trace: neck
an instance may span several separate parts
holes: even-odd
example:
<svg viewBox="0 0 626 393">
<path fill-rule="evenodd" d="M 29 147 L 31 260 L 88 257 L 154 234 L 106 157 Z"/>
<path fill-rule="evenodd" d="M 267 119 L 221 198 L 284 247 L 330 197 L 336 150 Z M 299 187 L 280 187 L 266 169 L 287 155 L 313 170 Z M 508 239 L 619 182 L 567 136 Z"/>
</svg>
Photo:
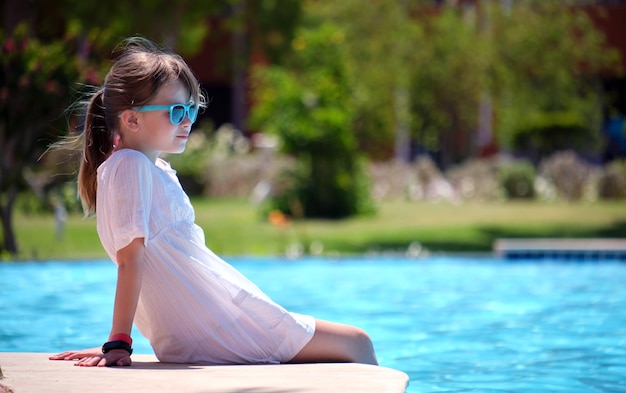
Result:
<svg viewBox="0 0 626 393">
<path fill-rule="evenodd" d="M 161 153 L 162 152 L 143 149 L 137 144 L 132 143 L 131 141 L 125 140 L 121 138 L 118 143 L 115 150 L 130 149 L 138 151 L 145 155 L 149 158 L 151 162 L 156 163 L 157 160 Z"/>
</svg>

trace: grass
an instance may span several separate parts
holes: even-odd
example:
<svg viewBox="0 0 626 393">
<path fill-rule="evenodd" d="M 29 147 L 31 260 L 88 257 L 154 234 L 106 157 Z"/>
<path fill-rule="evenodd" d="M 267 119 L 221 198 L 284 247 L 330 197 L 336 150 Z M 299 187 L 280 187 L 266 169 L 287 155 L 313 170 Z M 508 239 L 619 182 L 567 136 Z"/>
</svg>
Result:
<svg viewBox="0 0 626 393">
<path fill-rule="evenodd" d="M 337 221 L 323 220 L 297 221 L 278 227 L 261 218 L 256 209 L 245 201 L 233 200 L 195 199 L 196 222 L 205 230 L 207 245 L 215 252 L 222 255 L 283 255 L 288 246 L 295 243 L 323 245 L 323 254 L 361 254 L 375 252 L 404 252 L 411 243 L 416 242 L 426 249 L 436 252 L 490 252 L 495 239 L 505 237 L 523 237 L 626 238 L 626 201 L 570 204 L 554 204 L 535 202 L 477 203 L 453 204 L 396 201 L 382 204 L 377 215 L 370 217 L 360 217 Z M 28 216 L 16 214 L 15 221 L 21 259 L 86 259 L 106 257 L 97 237 L 94 219 L 84 219 L 78 215 L 69 217 L 62 237 L 56 237 L 53 215 Z"/>
</svg>

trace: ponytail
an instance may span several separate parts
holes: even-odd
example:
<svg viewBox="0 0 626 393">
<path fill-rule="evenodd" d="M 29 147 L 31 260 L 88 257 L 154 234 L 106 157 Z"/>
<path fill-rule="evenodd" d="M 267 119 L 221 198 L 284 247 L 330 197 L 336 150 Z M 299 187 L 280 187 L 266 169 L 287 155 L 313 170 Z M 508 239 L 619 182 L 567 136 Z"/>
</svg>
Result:
<svg viewBox="0 0 626 393">
<path fill-rule="evenodd" d="M 107 126 L 104 102 L 104 90 L 100 90 L 94 94 L 89 103 L 84 118 L 84 148 L 78 176 L 78 193 L 82 202 L 85 215 L 96 213 L 97 169 L 108 157 L 113 152 L 114 135 L 113 131 Z"/>
</svg>

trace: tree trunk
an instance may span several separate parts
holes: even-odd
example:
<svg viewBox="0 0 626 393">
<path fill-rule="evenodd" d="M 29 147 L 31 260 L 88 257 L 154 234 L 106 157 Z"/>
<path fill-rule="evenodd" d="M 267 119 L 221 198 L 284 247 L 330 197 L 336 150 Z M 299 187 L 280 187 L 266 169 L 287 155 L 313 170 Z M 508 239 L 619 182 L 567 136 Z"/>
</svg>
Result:
<svg viewBox="0 0 626 393">
<path fill-rule="evenodd" d="M 231 113 L 233 125 L 239 131 L 245 134 L 246 132 L 247 105 L 246 101 L 247 87 L 248 50 L 247 33 L 245 23 L 239 25 L 232 34 L 232 82 Z M 245 18 L 246 8 L 245 2 L 235 2 L 232 6 L 232 11 L 235 18 L 240 19 Z"/>
<path fill-rule="evenodd" d="M 11 186 L 6 192 L 5 198 L 6 196 L 5 204 L 0 207 L 0 216 L 2 227 L 3 241 L 0 247 L 0 251 L 6 251 L 13 255 L 16 255 L 18 251 L 17 243 L 13 226 L 13 209 L 17 194 L 17 189 L 15 186 Z"/>
<path fill-rule="evenodd" d="M 394 158 L 399 161 L 407 163 L 411 161 L 411 141 L 409 127 L 409 93 L 407 88 L 398 86 L 394 91 L 394 98 L 395 126 Z"/>
</svg>

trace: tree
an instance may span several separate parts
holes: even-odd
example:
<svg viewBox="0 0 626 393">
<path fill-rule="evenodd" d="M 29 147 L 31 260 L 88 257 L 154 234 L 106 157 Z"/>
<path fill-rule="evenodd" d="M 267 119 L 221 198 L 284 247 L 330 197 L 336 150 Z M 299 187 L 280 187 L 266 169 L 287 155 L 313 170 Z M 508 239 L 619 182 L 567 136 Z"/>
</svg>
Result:
<svg viewBox="0 0 626 393">
<path fill-rule="evenodd" d="M 385 159 L 394 153 L 394 140 L 409 128 L 408 119 L 408 106 L 405 98 L 410 82 L 410 73 L 414 66 L 412 54 L 421 36 L 419 26 L 412 18 L 413 2 L 393 0 L 384 0 L 369 2 L 366 7 L 361 0 L 346 0 L 344 1 L 314 1 L 306 2 L 305 12 L 311 24 L 332 23 L 344 36 L 345 61 L 354 108 L 354 117 L 352 127 L 360 149 L 375 159 Z"/>
<path fill-rule="evenodd" d="M 582 8 L 573 6 L 567 1 L 522 0 L 504 7 L 500 1 L 483 0 L 470 7 L 444 6 L 435 12 L 416 14 L 423 31 L 423 39 L 415 43 L 414 69 L 412 73 L 411 104 L 412 130 L 418 143 L 437 155 L 438 162 L 443 166 L 459 162 L 476 153 L 477 141 L 478 107 L 486 98 L 492 109 L 493 118 L 485 120 L 492 122 L 499 146 L 514 153 L 529 154 L 536 160 L 555 150 L 571 148 L 591 154 L 598 146 L 601 105 L 600 75 L 614 68 L 617 53 L 606 46 L 603 38 Z"/>
<path fill-rule="evenodd" d="M 49 14 L 57 15 L 62 21 L 57 20 L 54 26 L 64 26 L 64 31 L 53 31 L 54 27 L 47 28 L 51 36 L 57 37 L 66 33 L 84 39 L 83 51 L 95 50 L 106 56 L 121 39 L 134 35 L 141 35 L 184 55 L 196 53 L 200 48 L 206 36 L 211 33 L 208 20 L 211 16 L 223 14 L 228 15 L 232 1 L 228 0 L 180 0 L 175 2 L 160 0 L 142 0 L 130 2 L 122 0 L 111 0 L 97 3 L 78 0 L 65 0 L 49 5 Z M 47 18 L 48 24 L 52 24 L 55 18 Z"/>
<path fill-rule="evenodd" d="M 59 130 L 64 128 L 63 112 L 69 106 L 72 95 L 71 90 L 77 80 L 81 79 L 81 73 L 89 70 L 82 66 L 68 49 L 67 42 L 59 41 L 48 44 L 27 36 L 27 26 L 21 25 L 10 36 L 0 31 L 0 42 L 2 46 L 0 57 L 0 164 L 0 215 L 3 237 L 0 249 L 16 254 L 18 247 L 14 234 L 12 218 L 13 209 L 18 193 L 25 188 L 24 173 L 25 168 L 34 165 L 49 143 L 54 141 Z"/>
<path fill-rule="evenodd" d="M 345 34 L 346 63 L 348 67 L 355 104 L 355 122 L 353 128 L 361 146 L 373 157 L 385 159 L 393 148 L 394 131 L 401 128 L 407 113 L 413 153 L 427 152 L 434 155 L 442 166 L 458 163 L 477 153 L 478 108 L 480 104 L 490 104 L 492 117 L 479 119 L 493 124 L 498 144 L 507 149 L 517 150 L 527 140 L 545 139 L 525 136 L 543 134 L 549 136 L 541 149 L 560 146 L 554 130 L 562 130 L 567 135 L 579 134 L 585 146 L 592 146 L 596 135 L 600 110 L 599 72 L 609 70 L 615 53 L 609 49 L 583 9 L 565 0 L 525 0 L 506 2 L 484 0 L 462 6 L 452 1 L 422 1 L 382 0 L 368 3 L 367 8 L 358 0 L 339 1 L 305 1 L 304 14 L 318 23 L 322 20 L 329 21 Z M 408 97 L 403 104 L 403 89 L 408 89 Z"/>
<path fill-rule="evenodd" d="M 599 77 L 605 72 L 615 72 L 619 57 L 617 52 L 607 47 L 604 38 L 594 25 L 583 8 L 570 6 L 562 1 L 526 1 L 516 3 L 510 10 L 494 7 L 488 8 L 492 32 L 489 38 L 492 49 L 492 61 L 489 69 L 497 116 L 495 120 L 500 144 L 517 153 L 527 155 L 537 161 L 555 151 L 573 149 L 582 154 L 592 155 L 600 149 L 600 133 L 603 101 Z"/>
<path fill-rule="evenodd" d="M 0 204 L 3 241 L 0 245 L 0 251 L 17 252 L 17 245 L 12 226 L 12 211 L 19 191 L 26 187 L 24 172 L 38 166 L 37 160 L 48 145 L 69 132 L 63 113 L 80 95 L 81 86 L 97 86 L 101 84 L 101 76 L 111 66 L 108 62 L 112 49 L 124 38 L 134 35 L 142 35 L 184 55 L 192 55 L 199 49 L 206 36 L 212 33 L 210 19 L 218 16 L 233 33 L 256 17 L 258 26 L 255 30 L 257 42 L 272 50 L 277 57 L 290 42 L 291 32 L 299 19 L 287 14 L 299 12 L 300 1 L 262 2 L 251 0 L 183 0 L 175 2 L 158 0 L 88 2 L 77 0 L 62 0 L 55 2 L 23 2 L 8 0 L 4 9 L 5 25 L 1 33 L 0 110 L 2 114 L 0 121 Z M 234 11 L 242 7 L 252 12 L 241 15 Z M 226 52 L 217 55 L 230 60 L 232 53 Z M 279 15 L 280 24 L 271 23 Z M 14 26 L 23 26 L 13 34 Z M 244 51 L 242 57 L 247 58 L 248 52 Z"/>
<path fill-rule="evenodd" d="M 182 1 L 174 4 L 164 1 L 145 1 L 130 3 L 123 1 L 110 1 L 98 3 L 68 0 L 55 3 L 35 2 L 19 8 L 25 12 L 17 13 L 10 7 L 18 7 L 15 1 L 7 5 L 7 17 L 15 15 L 20 17 L 5 21 L 7 27 L 19 26 L 13 30 L 3 29 L 0 33 L 0 83 L 0 217 L 2 224 L 2 239 L 0 250 L 14 254 L 18 252 L 18 244 L 14 232 L 12 219 L 15 202 L 19 192 L 27 188 L 25 171 L 38 167 L 38 160 L 50 144 L 69 131 L 67 125 L 76 121 L 63 115 L 80 96 L 82 86 L 98 86 L 101 82 L 101 72 L 110 65 L 98 66 L 108 59 L 110 52 L 122 37 L 141 34 L 187 53 L 197 50 L 207 31 L 207 24 L 203 23 L 208 15 L 230 5 L 230 1 Z M 152 23 L 158 17 L 160 23 Z"/>
<path fill-rule="evenodd" d="M 475 15 L 454 7 L 444 7 L 436 12 L 421 12 L 417 14 L 415 23 L 420 25 L 423 37 L 416 43 L 412 58 L 414 66 L 410 71 L 411 84 L 410 89 L 411 127 L 413 139 L 417 146 L 418 152 L 427 152 L 436 156 L 438 163 L 444 167 L 462 160 L 473 154 L 473 135 L 477 121 L 477 109 L 481 94 L 486 89 L 487 83 L 486 71 L 489 60 L 488 48 L 477 27 Z"/>
</svg>

